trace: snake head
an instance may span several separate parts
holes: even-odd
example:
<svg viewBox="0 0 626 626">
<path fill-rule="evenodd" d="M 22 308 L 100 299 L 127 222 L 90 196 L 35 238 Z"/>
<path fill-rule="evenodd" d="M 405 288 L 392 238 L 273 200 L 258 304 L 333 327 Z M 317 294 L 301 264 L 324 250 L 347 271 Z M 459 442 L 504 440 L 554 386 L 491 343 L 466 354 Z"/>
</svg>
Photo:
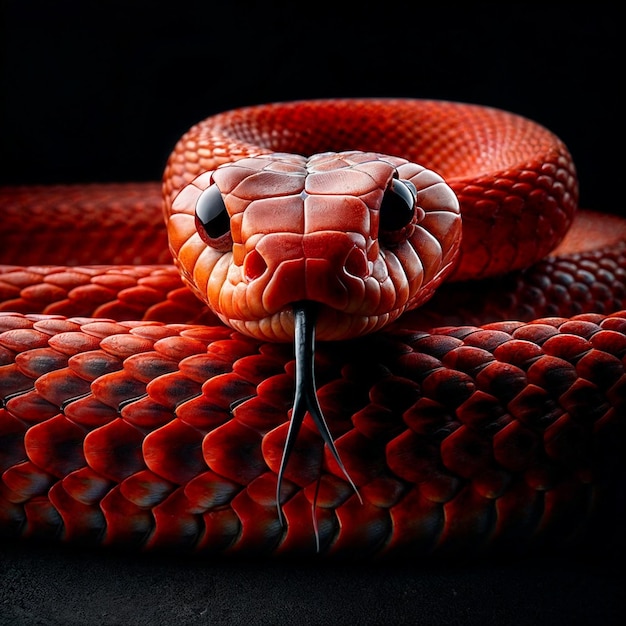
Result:
<svg viewBox="0 0 626 626">
<path fill-rule="evenodd" d="M 294 334 L 293 303 L 305 301 L 318 302 L 317 337 L 324 340 L 345 339 L 378 330 L 406 311 L 425 302 L 453 268 L 460 245 L 461 221 L 457 197 L 438 174 L 403 159 L 365 152 L 322 153 L 310 157 L 277 153 L 243 158 L 200 175 L 180 191 L 167 214 L 170 249 L 186 283 L 227 324 L 245 334 L 264 340 L 292 341 Z"/>
</svg>

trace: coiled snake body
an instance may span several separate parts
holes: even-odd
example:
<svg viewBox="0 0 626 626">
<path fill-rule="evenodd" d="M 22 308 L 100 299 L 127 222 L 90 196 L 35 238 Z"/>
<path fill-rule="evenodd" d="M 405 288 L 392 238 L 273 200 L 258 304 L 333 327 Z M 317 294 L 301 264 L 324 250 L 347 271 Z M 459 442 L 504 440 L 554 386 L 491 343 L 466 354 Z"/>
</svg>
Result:
<svg viewBox="0 0 626 626">
<path fill-rule="evenodd" d="M 585 528 L 598 506 L 615 503 L 623 470 L 624 423 L 626 412 L 626 228 L 621 218 L 582 213 L 576 219 L 577 181 L 570 155 L 561 140 L 534 123 L 503 111 L 454 103 L 407 100 L 331 100 L 250 107 L 215 116 L 192 128 L 178 143 L 167 164 L 162 192 L 169 243 L 177 268 L 167 265 L 165 233 L 154 218 L 161 206 L 156 185 L 3 189 L 2 262 L 24 259 L 25 267 L 0 266 L 0 533 L 8 535 L 217 553 L 432 554 L 568 540 Z"/>
</svg>

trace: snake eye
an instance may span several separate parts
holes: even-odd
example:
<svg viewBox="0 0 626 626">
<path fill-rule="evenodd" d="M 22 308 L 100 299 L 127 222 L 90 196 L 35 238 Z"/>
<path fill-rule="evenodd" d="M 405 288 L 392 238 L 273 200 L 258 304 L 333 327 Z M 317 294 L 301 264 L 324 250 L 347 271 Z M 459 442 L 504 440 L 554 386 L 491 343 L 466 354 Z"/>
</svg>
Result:
<svg viewBox="0 0 626 626">
<path fill-rule="evenodd" d="M 195 220 L 196 228 L 202 240 L 215 249 L 224 251 L 230 249 L 232 245 L 232 239 L 230 233 L 230 219 L 221 193 L 217 185 L 213 184 L 203 191 L 196 202 L 195 215 Z"/>
<path fill-rule="evenodd" d="M 379 229 L 383 232 L 391 232 L 398 231 L 412 222 L 415 212 L 417 192 L 414 186 L 410 181 L 393 178 L 391 181 L 384 194 L 380 209 L 380 222 Z"/>
</svg>

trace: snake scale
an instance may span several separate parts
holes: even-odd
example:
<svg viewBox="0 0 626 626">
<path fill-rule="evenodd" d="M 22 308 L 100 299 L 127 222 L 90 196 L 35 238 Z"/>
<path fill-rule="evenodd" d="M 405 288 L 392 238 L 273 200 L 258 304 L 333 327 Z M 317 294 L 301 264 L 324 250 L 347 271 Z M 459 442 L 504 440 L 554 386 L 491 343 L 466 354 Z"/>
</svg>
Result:
<svg viewBox="0 0 626 626">
<path fill-rule="evenodd" d="M 5 536 L 213 554 L 418 556 L 526 548 L 569 541 L 586 531 L 598 510 L 611 512 L 623 496 L 626 378 L 626 224 L 620 217 L 578 211 L 578 181 L 569 151 L 553 133 L 522 117 L 487 107 L 429 100 L 364 99 L 294 102 L 241 108 L 206 119 L 182 136 L 167 162 L 163 183 L 7 188 L 1 190 L 0 274 L 0 533 Z"/>
</svg>

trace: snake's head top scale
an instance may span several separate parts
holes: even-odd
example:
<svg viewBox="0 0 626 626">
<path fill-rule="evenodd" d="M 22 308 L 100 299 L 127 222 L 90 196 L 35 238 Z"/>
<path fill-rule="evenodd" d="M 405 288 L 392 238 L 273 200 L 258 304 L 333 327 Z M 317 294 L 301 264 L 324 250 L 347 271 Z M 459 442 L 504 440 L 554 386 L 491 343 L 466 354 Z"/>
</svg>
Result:
<svg viewBox="0 0 626 626">
<path fill-rule="evenodd" d="M 351 486 L 357 491 L 340 458 L 317 400 L 313 363 L 315 335 L 324 340 L 351 338 L 380 329 L 405 311 L 426 301 L 455 264 L 460 240 L 460 217 L 458 199 L 439 175 L 407 160 L 365 152 L 321 153 L 311 157 L 278 153 L 243 158 L 199 175 L 174 198 L 168 220 L 170 247 L 185 282 L 227 325 L 261 340 L 294 341 L 296 361 L 295 395 L 290 425 L 278 474 L 276 500 L 281 522 L 280 493 L 282 476 L 305 415 L 309 414 Z"/>
</svg>

